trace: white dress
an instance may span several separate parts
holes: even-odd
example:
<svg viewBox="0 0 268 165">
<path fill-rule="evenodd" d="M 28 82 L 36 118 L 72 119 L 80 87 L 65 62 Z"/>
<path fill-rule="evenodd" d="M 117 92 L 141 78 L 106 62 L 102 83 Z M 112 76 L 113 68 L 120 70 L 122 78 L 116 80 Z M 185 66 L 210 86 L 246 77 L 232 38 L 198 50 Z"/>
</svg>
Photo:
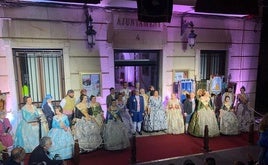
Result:
<svg viewBox="0 0 268 165">
<path fill-rule="evenodd" d="M 181 107 L 178 99 L 174 99 L 176 100 L 169 100 L 167 106 L 166 110 L 167 116 L 167 122 L 168 124 L 167 133 L 172 134 L 179 134 L 184 133 L 184 119 L 182 113 Z"/>
<path fill-rule="evenodd" d="M 210 137 L 214 137 L 219 135 L 219 128 L 217 120 L 215 114 L 214 110 L 212 108 L 209 103 L 209 100 L 205 100 L 199 99 L 198 104 L 197 110 L 193 113 L 193 115 L 189 124 L 188 131 L 191 135 L 199 137 L 204 137 L 205 135 L 205 133 L 204 132 L 206 124 L 208 127 L 208 136 Z"/>
</svg>

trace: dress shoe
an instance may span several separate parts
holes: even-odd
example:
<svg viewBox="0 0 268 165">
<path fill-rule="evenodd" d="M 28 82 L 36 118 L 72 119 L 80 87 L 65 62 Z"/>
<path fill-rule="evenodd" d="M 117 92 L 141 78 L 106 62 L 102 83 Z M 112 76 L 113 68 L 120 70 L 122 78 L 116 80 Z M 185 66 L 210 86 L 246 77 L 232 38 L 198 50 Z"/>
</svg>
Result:
<svg viewBox="0 0 268 165">
<path fill-rule="evenodd" d="M 141 130 L 140 132 L 138 132 L 139 135 L 143 135 L 142 134 Z"/>
</svg>

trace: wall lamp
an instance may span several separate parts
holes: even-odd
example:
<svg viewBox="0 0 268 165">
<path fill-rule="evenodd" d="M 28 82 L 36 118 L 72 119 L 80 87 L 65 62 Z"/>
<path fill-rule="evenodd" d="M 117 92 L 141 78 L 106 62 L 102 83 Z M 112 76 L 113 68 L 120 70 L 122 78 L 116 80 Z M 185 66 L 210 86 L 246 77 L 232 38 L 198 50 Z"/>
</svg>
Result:
<svg viewBox="0 0 268 165">
<path fill-rule="evenodd" d="M 193 48 L 195 45 L 197 34 L 194 33 L 194 28 L 193 30 L 194 25 L 192 21 L 187 22 L 187 21 L 182 18 L 181 21 L 181 35 L 184 35 L 185 32 L 188 27 L 191 29 L 191 30 L 188 36 L 188 45 L 191 47 L 189 48 Z"/>
<path fill-rule="evenodd" d="M 87 28 L 86 26 L 87 31 L 86 29 L 87 39 L 88 43 L 91 48 L 95 45 L 95 37 L 97 32 L 93 29 L 93 25 L 92 24 L 93 20 L 91 16 L 91 15 L 88 14 L 88 11 L 86 7 L 85 7 L 86 23 Z"/>
</svg>

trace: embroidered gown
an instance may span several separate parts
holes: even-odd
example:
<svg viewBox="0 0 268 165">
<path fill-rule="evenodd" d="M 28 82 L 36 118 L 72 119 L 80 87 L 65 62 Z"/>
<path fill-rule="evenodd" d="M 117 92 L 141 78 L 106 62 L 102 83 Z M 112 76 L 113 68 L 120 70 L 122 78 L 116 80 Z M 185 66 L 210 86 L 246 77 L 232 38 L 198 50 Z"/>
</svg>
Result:
<svg viewBox="0 0 268 165">
<path fill-rule="evenodd" d="M 101 107 L 100 103 L 96 102 L 96 103 L 91 102 L 89 105 L 89 113 L 94 119 L 102 131 L 102 129 L 104 120 L 102 107 Z"/>
<path fill-rule="evenodd" d="M 239 93 L 240 97 L 238 97 L 238 101 L 236 113 L 238 119 L 239 127 L 240 131 L 245 132 L 249 132 L 249 128 L 252 123 L 254 123 L 254 112 L 249 108 L 248 103 L 248 96 L 244 93 L 245 94 L 240 94 Z"/>
<path fill-rule="evenodd" d="M 155 131 L 166 130 L 167 128 L 167 119 L 164 107 L 163 106 L 161 97 L 159 95 L 158 97 L 150 96 L 149 101 L 148 108 L 150 109 L 150 113 L 145 116 L 144 118 L 144 122 L 143 129 L 146 131 L 150 131 L 148 132 Z"/>
<path fill-rule="evenodd" d="M 40 140 L 39 133 L 39 125 L 37 121 L 36 123 L 36 118 L 42 117 L 41 118 L 41 131 L 42 135 L 40 136 L 47 136 L 48 130 L 48 125 L 46 121 L 45 117 L 42 111 L 42 110 L 37 109 L 34 105 L 32 105 L 33 109 L 33 111 L 28 110 L 26 105 L 24 105 L 21 110 L 22 114 L 22 119 L 18 125 L 15 136 L 14 144 L 15 146 L 19 146 L 24 148 L 26 153 L 31 153 L 35 147 L 39 145 L 39 138 Z"/>
<path fill-rule="evenodd" d="M 76 107 L 75 114 L 76 122 L 74 128 L 74 137 L 75 141 L 77 138 L 79 145 L 80 149 L 84 151 L 92 151 L 98 148 L 102 143 L 101 130 L 99 124 L 98 124 L 93 116 L 89 115 L 89 111 L 85 104 L 85 106 L 80 108 L 79 110 L 77 106 Z"/>
<path fill-rule="evenodd" d="M 216 117 L 214 112 L 210 104 L 209 105 L 209 100 L 205 99 L 202 99 L 202 96 L 198 101 L 198 106 L 196 111 L 194 111 L 193 115 L 189 124 L 188 131 L 188 133 L 194 136 L 199 137 L 204 137 L 205 124 L 206 125 L 208 125 L 209 137 L 214 137 L 219 135 L 219 129 Z"/>
<path fill-rule="evenodd" d="M 116 107 L 110 106 L 110 108 L 107 112 L 106 123 L 104 127 L 103 137 L 104 141 L 104 148 L 107 150 L 121 150 L 126 148 L 130 146 L 130 144 L 127 130 L 120 115 L 120 112 L 117 106 Z"/>
<path fill-rule="evenodd" d="M 232 105 L 231 107 L 230 103 L 224 103 L 222 107 L 222 109 L 220 109 L 220 133 L 224 134 L 225 135 L 235 135 L 239 134 L 238 120 L 236 116 L 232 110 Z"/>
<path fill-rule="evenodd" d="M 48 136 L 51 137 L 52 141 L 52 145 L 50 149 L 49 148 L 50 155 L 54 157 L 55 154 L 59 154 L 60 158 L 63 159 L 69 159 L 73 157 L 74 147 L 74 140 L 70 130 L 68 117 L 64 114 L 60 115 L 57 115 L 53 117 L 52 125 L 52 129 L 49 131 Z M 65 128 L 65 129 L 63 128 L 64 126 Z"/>
<path fill-rule="evenodd" d="M 171 99 L 169 100 L 166 108 L 167 118 L 168 127 L 167 129 L 167 133 L 172 134 L 179 134 L 184 133 L 184 119 L 182 113 L 181 107 L 178 99 L 177 98 L 175 99 Z"/>
<path fill-rule="evenodd" d="M 123 101 L 117 101 L 117 106 L 119 110 L 120 115 L 127 130 L 128 134 L 129 139 L 131 136 L 132 138 L 132 133 L 134 132 L 133 129 L 133 124 L 132 119 Z"/>
</svg>

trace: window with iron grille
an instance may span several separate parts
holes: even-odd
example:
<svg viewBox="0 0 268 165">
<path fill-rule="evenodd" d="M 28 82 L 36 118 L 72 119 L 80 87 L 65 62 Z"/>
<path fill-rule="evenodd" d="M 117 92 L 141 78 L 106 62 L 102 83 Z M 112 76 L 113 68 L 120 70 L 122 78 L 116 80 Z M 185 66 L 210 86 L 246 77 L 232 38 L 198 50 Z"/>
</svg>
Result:
<svg viewBox="0 0 268 165">
<path fill-rule="evenodd" d="M 46 50 L 40 49 L 36 50 L 28 49 L 13 49 L 15 72 L 17 85 L 19 101 L 19 105 L 24 104 L 24 98 L 27 96 L 31 96 L 34 103 L 38 103 L 38 107 L 39 106 L 46 94 L 52 94 L 54 102 L 60 101 L 63 95 L 62 92 L 64 88 L 63 73 L 63 59 L 62 50 Z"/>
<path fill-rule="evenodd" d="M 226 55 L 226 51 L 224 50 L 201 50 L 200 55 L 200 79 L 201 81 L 197 83 L 197 89 L 201 88 L 206 89 L 206 86 L 207 80 L 210 80 L 210 76 L 213 75 L 225 75 L 225 67 Z"/>
</svg>

